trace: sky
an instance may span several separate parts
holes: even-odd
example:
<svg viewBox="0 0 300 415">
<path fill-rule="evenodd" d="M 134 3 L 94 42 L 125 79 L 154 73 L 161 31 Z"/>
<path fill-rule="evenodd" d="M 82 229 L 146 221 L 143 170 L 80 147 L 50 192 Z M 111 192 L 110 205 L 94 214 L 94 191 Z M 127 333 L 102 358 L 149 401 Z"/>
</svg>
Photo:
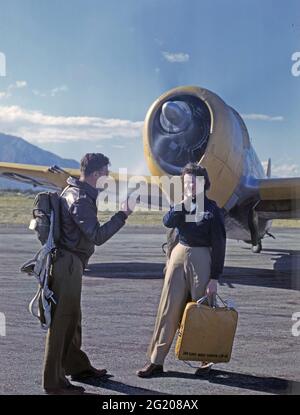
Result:
<svg viewBox="0 0 300 415">
<path fill-rule="evenodd" d="M 143 157 L 142 126 L 148 108 L 161 94 L 173 87 L 184 85 L 196 85 L 212 90 L 244 117 L 255 150 L 264 164 L 271 156 L 274 176 L 300 176 L 300 119 L 299 115 L 300 93 L 300 76 L 292 75 L 292 55 L 300 50 L 300 0 L 72 0 L 0 0 L 0 131 L 19 136 L 61 156 L 78 160 L 87 152 L 103 152 L 111 158 L 112 170 L 127 166 L 130 172 L 148 173 Z M 5 77 L 3 71 L 5 56 Z"/>
</svg>

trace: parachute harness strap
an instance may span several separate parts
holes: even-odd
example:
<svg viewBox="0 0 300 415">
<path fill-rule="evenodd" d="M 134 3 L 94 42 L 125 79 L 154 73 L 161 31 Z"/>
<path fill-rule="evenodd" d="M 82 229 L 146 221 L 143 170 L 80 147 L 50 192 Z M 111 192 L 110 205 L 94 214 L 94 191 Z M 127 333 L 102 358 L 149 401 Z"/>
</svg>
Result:
<svg viewBox="0 0 300 415">
<path fill-rule="evenodd" d="M 32 274 L 36 277 L 39 283 L 39 287 L 34 297 L 29 304 L 29 310 L 32 315 L 40 320 L 42 328 L 46 330 L 51 326 L 51 302 L 56 304 L 53 291 L 51 291 L 48 285 L 52 260 L 52 254 L 56 248 L 53 237 L 54 219 L 54 213 L 52 210 L 50 218 L 50 229 L 47 241 L 37 253 L 33 259 L 27 262 L 30 263 L 35 263 Z M 37 304 L 40 298 L 44 316 L 44 322 L 42 322 L 39 310 L 36 313 L 35 308 L 39 308 Z"/>
</svg>

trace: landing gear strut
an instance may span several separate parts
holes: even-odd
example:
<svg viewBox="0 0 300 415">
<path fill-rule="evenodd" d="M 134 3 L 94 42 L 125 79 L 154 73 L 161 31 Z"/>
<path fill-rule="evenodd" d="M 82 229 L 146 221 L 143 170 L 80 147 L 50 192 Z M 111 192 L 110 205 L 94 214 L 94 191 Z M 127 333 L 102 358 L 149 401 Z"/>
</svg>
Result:
<svg viewBox="0 0 300 415">
<path fill-rule="evenodd" d="M 259 237 L 258 216 L 258 215 L 255 209 L 257 203 L 251 208 L 250 208 L 248 216 L 248 223 L 251 235 L 252 251 L 254 253 L 260 253 L 262 249 L 262 243 L 260 238 Z"/>
</svg>

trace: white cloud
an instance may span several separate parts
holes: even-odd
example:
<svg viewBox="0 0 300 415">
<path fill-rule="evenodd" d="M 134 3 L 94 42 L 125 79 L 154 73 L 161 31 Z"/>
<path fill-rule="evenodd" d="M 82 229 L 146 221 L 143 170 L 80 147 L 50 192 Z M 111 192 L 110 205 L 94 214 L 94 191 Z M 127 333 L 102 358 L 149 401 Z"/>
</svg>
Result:
<svg viewBox="0 0 300 415">
<path fill-rule="evenodd" d="M 56 87 L 46 92 L 37 90 L 36 89 L 32 90 L 32 93 L 37 96 L 41 97 L 45 97 L 49 96 L 54 97 L 59 93 L 63 92 L 67 92 L 68 91 L 68 87 L 66 85 L 63 85 Z"/>
<path fill-rule="evenodd" d="M 125 145 L 121 145 L 115 144 L 111 146 L 114 148 L 123 149 L 125 148 Z"/>
<path fill-rule="evenodd" d="M 0 91 L 0 99 L 6 99 L 11 97 L 12 95 L 12 91 L 18 89 L 24 88 L 27 87 L 27 82 L 25 81 L 16 81 L 15 83 L 8 85 L 8 86 L 5 91 Z"/>
<path fill-rule="evenodd" d="M 11 95 L 11 93 L 7 91 L 1 91 L 0 94 L 0 100 L 3 99 L 9 98 Z"/>
<path fill-rule="evenodd" d="M 50 91 L 50 95 L 53 97 L 59 93 L 60 92 L 64 92 L 68 91 L 68 87 L 65 85 L 64 85 L 54 88 Z"/>
<path fill-rule="evenodd" d="M 0 119 L 1 131 L 5 133 L 23 137 L 29 141 L 38 143 L 53 142 L 67 142 L 87 140 L 92 141 L 98 141 L 104 139 L 109 139 L 118 138 L 129 139 L 141 137 L 143 122 L 134 122 L 129 120 L 115 119 L 108 119 L 99 117 L 79 116 L 54 116 L 45 114 L 39 111 L 33 111 L 24 109 L 18 106 L 0 106 Z"/>
<path fill-rule="evenodd" d="M 16 81 L 15 86 L 13 87 L 18 88 L 23 88 L 27 86 L 27 82 L 25 81 Z"/>
<path fill-rule="evenodd" d="M 181 53 L 172 53 L 165 51 L 163 51 L 162 54 L 163 56 L 168 62 L 173 63 L 183 63 L 189 61 L 190 56 L 188 55 L 190 54 L 179 52 Z"/>
<path fill-rule="evenodd" d="M 44 97 L 48 96 L 47 95 L 47 94 L 35 89 L 31 91 L 33 92 L 33 94 L 37 96 Z"/>
<path fill-rule="evenodd" d="M 245 120 L 249 120 L 268 121 L 283 121 L 285 117 L 281 116 L 272 116 L 264 114 L 258 114 L 254 113 L 252 114 L 241 114 L 242 118 Z"/>
<path fill-rule="evenodd" d="M 287 163 L 280 163 L 282 164 L 276 163 L 272 164 L 271 169 L 271 173 L 272 177 L 299 177 L 300 175 L 300 170 L 299 165 L 298 165 L 294 163 L 289 163 L 285 162 Z M 262 165 L 263 165 L 265 172 L 267 168 L 268 161 L 262 161 Z"/>
</svg>

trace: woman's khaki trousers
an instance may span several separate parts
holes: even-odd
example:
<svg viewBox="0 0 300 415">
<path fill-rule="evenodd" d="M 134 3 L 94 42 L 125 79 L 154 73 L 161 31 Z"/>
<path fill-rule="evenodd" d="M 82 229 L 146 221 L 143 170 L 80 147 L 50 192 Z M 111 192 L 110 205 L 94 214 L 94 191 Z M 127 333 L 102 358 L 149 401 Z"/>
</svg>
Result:
<svg viewBox="0 0 300 415">
<path fill-rule="evenodd" d="M 163 365 L 166 356 L 171 346 L 178 327 L 180 323 L 185 307 L 188 301 L 196 301 L 205 295 L 206 287 L 210 278 L 211 260 L 211 248 L 207 247 L 188 247 L 179 243 L 173 250 L 167 268 L 156 320 L 153 336 L 148 351 L 151 363 Z"/>
</svg>

